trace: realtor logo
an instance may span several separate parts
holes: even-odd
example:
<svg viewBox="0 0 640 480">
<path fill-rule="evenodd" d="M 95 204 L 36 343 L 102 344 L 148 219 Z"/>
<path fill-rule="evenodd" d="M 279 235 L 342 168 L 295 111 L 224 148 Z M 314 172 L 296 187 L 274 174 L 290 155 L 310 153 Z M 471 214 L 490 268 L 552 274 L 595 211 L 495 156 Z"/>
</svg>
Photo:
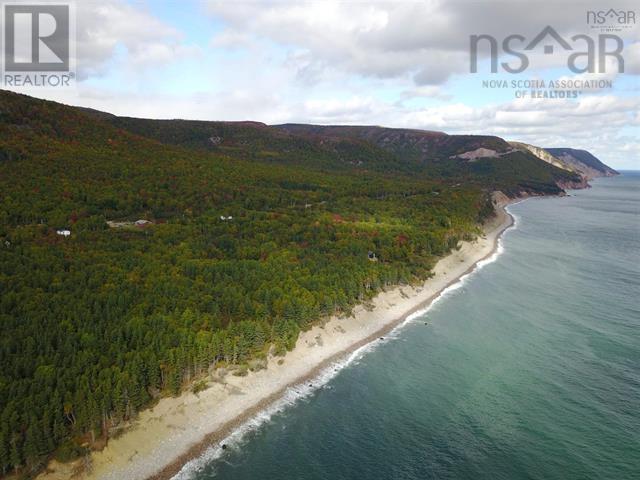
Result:
<svg viewBox="0 0 640 480">
<path fill-rule="evenodd" d="M 73 5 L 65 4 L 10 3 L 3 5 L 2 19 L 3 35 L 3 83 L 7 86 L 46 87 L 69 86 L 69 81 L 76 77 L 72 67 L 75 31 Z"/>
</svg>

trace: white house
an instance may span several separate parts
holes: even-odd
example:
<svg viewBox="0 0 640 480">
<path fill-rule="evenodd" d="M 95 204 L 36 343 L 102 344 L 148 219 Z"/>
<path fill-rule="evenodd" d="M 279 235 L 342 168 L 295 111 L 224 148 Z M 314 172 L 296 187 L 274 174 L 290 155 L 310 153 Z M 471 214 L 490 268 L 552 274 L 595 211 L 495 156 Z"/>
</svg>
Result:
<svg viewBox="0 0 640 480">
<path fill-rule="evenodd" d="M 57 235 L 65 236 L 66 237 L 70 236 L 71 234 L 70 230 L 62 229 L 60 229 L 56 231 Z"/>
</svg>

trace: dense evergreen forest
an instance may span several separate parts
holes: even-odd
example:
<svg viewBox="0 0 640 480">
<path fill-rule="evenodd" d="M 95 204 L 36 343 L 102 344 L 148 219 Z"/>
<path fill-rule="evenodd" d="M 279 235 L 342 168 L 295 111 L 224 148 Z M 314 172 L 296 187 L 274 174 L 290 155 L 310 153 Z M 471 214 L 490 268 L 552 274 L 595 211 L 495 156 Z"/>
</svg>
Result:
<svg viewBox="0 0 640 480">
<path fill-rule="evenodd" d="M 119 118 L 0 91 L 0 473 L 38 471 L 52 454 L 63 462 L 82 454 L 87 447 L 98 446 L 144 407 L 163 395 L 174 395 L 216 366 L 235 365 L 240 375 L 258 359 L 293 348 L 299 332 L 329 314 L 344 313 L 389 285 L 414 283 L 429 276 L 433 263 L 464 239 L 478 234 L 478 224 L 492 214 L 488 191 L 498 186 L 511 193 L 523 190 L 557 193 L 556 179 L 567 173 L 523 159 L 533 178 L 514 163 L 476 162 L 474 166 L 444 161 L 437 168 L 402 158 L 363 139 L 326 139 L 280 131 L 260 124 L 208 122 L 152 121 Z"/>
</svg>

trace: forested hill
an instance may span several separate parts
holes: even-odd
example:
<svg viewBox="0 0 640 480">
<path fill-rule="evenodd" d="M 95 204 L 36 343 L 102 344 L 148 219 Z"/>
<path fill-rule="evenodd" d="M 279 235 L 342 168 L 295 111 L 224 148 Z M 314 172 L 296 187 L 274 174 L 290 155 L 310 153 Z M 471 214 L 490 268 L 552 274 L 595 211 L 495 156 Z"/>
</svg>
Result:
<svg viewBox="0 0 640 480">
<path fill-rule="evenodd" d="M 274 126 L 279 130 L 300 135 L 310 135 L 323 139 L 359 139 L 372 144 L 409 164 L 414 172 L 441 179 L 459 179 L 467 184 L 478 183 L 485 188 L 490 188 L 503 191 L 509 195 L 516 195 L 524 193 L 541 194 L 550 194 L 559 193 L 564 188 L 572 186 L 581 188 L 585 183 L 580 174 L 547 163 L 529 151 L 515 148 L 508 142 L 499 137 L 484 135 L 449 135 L 442 132 L 372 126 L 332 126 L 297 124 L 285 124 Z"/>
<path fill-rule="evenodd" d="M 89 110 L 88 114 L 106 121 L 118 128 L 167 144 L 206 151 L 268 163 L 296 165 L 327 170 L 372 171 L 389 174 L 419 175 L 425 178 L 444 179 L 454 183 L 460 182 L 488 190 L 501 190 L 511 196 L 522 193 L 543 194 L 557 194 L 563 190 L 560 186 L 581 185 L 580 175 L 550 165 L 529 152 L 515 149 L 504 140 L 494 136 L 450 135 L 441 132 L 364 126 L 327 126 L 296 124 L 272 126 L 257 122 L 219 122 L 176 120 L 157 120 L 120 117 Z"/>
<path fill-rule="evenodd" d="M 160 121 L 121 118 L 0 91 L 0 473 L 38 471 L 52 455 L 64 462 L 100 445 L 159 396 L 174 395 L 216 366 L 226 365 L 240 375 L 262 366 L 268 352 L 279 354 L 293 347 L 299 332 L 324 316 L 347 311 L 385 286 L 416 282 L 427 277 L 436 259 L 478 232 L 478 224 L 493 213 L 488 193 L 497 187 L 510 192 L 559 193 L 558 181 L 573 176 L 525 154 L 512 158 L 444 158 L 440 163 L 406 159 L 364 138 L 331 139 L 313 134 L 299 134 L 255 123 Z"/>
</svg>

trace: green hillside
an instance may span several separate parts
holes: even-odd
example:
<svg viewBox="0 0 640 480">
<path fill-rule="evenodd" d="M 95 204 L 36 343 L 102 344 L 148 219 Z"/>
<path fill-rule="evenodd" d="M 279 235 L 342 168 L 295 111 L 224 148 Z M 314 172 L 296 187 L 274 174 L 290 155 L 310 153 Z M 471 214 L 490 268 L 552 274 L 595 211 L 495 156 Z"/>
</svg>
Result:
<svg viewBox="0 0 640 480">
<path fill-rule="evenodd" d="M 579 176 L 543 162 L 529 152 L 515 151 L 508 142 L 496 136 L 449 135 L 439 132 L 364 126 L 327 126 L 296 124 L 270 126 L 257 122 L 218 122 L 175 120 L 158 120 L 118 117 L 90 110 L 93 115 L 106 120 L 112 125 L 136 134 L 168 144 L 270 163 L 296 165 L 332 171 L 343 170 L 373 171 L 382 173 L 415 175 L 436 180 L 445 179 L 487 190 L 501 190 L 511 196 L 524 192 L 538 194 L 556 194 L 562 191 L 558 184 L 581 183 Z M 479 148 L 488 148 L 501 155 L 496 158 L 488 157 L 470 161 L 454 157 Z"/>
<path fill-rule="evenodd" d="M 277 354 L 293 347 L 299 332 L 326 315 L 348 311 L 386 286 L 416 282 L 429 276 L 435 260 L 478 232 L 478 224 L 493 213 L 487 194 L 497 186 L 512 194 L 524 189 L 538 193 L 558 193 L 555 181 L 564 173 L 536 164 L 527 156 L 465 162 L 445 159 L 435 165 L 417 158 L 406 159 L 366 138 L 340 138 L 290 132 L 256 123 L 161 121 L 121 118 L 0 91 L 0 413 L 0 472 L 37 472 L 51 455 L 66 461 L 102 441 L 162 395 L 175 395 L 214 365 L 234 366 L 239 375 L 258 366 L 271 347 Z M 379 261 L 368 259 L 371 251 Z"/>
<path fill-rule="evenodd" d="M 360 139 L 392 154 L 405 164 L 407 169 L 427 177 L 450 180 L 487 189 L 500 190 L 511 196 L 523 193 L 540 194 L 556 194 L 562 191 L 558 184 L 569 185 L 574 184 L 579 185 L 582 181 L 580 176 L 541 161 L 529 152 L 516 151 L 510 144 L 501 138 L 493 136 L 471 135 L 450 135 L 440 132 L 367 126 L 330 126 L 295 124 L 276 125 L 279 130 L 300 135 L 314 135 L 332 139 Z M 471 160 L 466 160 L 458 156 L 478 149 L 484 149 L 495 152 L 496 156 L 486 156 Z"/>
<path fill-rule="evenodd" d="M 461 238 L 475 234 L 477 223 L 489 214 L 485 193 L 477 186 L 452 188 L 444 182 L 362 170 L 315 168 L 340 161 L 328 151 L 295 151 L 302 157 L 294 167 L 276 151 L 276 161 L 166 144 L 118 128 L 103 118 L 61 105 L 3 92 L 0 101 L 0 348 L 0 471 L 36 471 L 52 453 L 63 460 L 81 453 L 84 445 L 95 445 L 159 396 L 175 394 L 214 364 L 238 364 L 241 373 L 251 359 L 262 358 L 273 343 L 276 353 L 292 347 L 299 332 L 321 317 L 349 309 L 387 285 L 412 282 L 427 277 L 435 259 L 450 250 Z M 141 228 L 130 222 L 141 219 L 153 222 Z M 58 236 L 57 229 L 69 229 L 70 237 Z M 375 252 L 378 262 L 368 260 L 368 251 Z"/>
</svg>

